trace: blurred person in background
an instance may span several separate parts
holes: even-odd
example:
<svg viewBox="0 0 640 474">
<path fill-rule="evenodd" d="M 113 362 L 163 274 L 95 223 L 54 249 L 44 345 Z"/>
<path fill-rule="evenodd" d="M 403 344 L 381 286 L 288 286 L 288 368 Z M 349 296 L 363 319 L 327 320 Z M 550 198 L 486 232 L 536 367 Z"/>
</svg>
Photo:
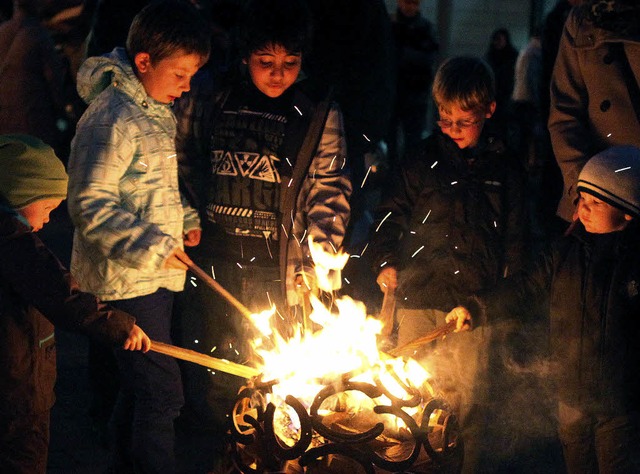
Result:
<svg viewBox="0 0 640 474">
<path fill-rule="evenodd" d="M 420 12 L 421 0 L 398 0 L 397 10 L 391 17 L 392 30 L 396 49 L 397 75 L 395 108 L 388 141 L 391 166 L 397 165 L 405 150 L 412 148 L 428 134 L 428 118 L 434 67 L 439 46 L 434 36 L 432 25 Z"/>
<path fill-rule="evenodd" d="M 75 90 L 74 81 L 70 78 L 68 61 L 57 49 L 49 32 L 42 23 L 42 8 L 44 4 L 41 0 L 15 0 L 13 6 L 14 11 L 11 19 L 0 24 L 0 117 L 0 134 L 19 133 L 35 136 L 52 146 L 61 160 L 66 161 L 69 145 L 75 125 L 74 111 L 79 99 Z"/>
</svg>

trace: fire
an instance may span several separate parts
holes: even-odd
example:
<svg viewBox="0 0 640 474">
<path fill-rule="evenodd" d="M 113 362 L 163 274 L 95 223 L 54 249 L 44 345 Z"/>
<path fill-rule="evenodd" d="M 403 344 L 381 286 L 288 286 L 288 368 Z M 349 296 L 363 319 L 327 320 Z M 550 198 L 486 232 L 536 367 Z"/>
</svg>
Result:
<svg viewBox="0 0 640 474">
<path fill-rule="evenodd" d="M 276 406 L 275 417 L 278 435 L 285 444 L 291 445 L 298 439 L 299 421 L 295 412 L 286 402 L 287 395 L 294 395 L 307 409 L 311 407 L 319 392 L 328 385 L 334 385 L 338 394 L 328 398 L 320 407 L 319 413 L 330 413 L 338 408 L 356 418 L 361 411 L 369 412 L 370 425 L 381 422 L 389 429 L 396 431 L 405 426 L 400 418 L 387 414 L 373 414 L 372 405 L 391 405 L 388 395 L 398 400 L 411 399 L 428 381 L 430 377 L 427 371 L 413 359 L 393 358 L 378 350 L 378 337 L 382 329 L 381 321 L 367 314 L 365 305 L 348 297 L 343 297 L 335 301 L 334 307 L 328 308 L 317 298 L 311 294 L 312 311 L 310 318 L 320 329 L 314 332 L 306 331 L 301 325 L 295 328 L 293 337 L 286 339 L 279 334 L 273 323 L 275 309 L 252 316 L 255 324 L 261 332 L 261 336 L 255 339 L 252 345 L 261 362 L 258 369 L 262 372 L 262 382 L 272 382 L 271 392 L 266 394 L 266 402 Z M 331 292 L 339 282 L 341 270 L 349 256 L 344 254 L 327 255 L 318 244 L 310 242 L 318 276 L 318 287 Z M 385 387 L 386 391 L 374 400 L 356 391 L 341 391 L 340 385 L 345 381 L 345 374 L 349 374 L 348 381 L 370 383 L 377 381 Z M 420 406 L 407 408 L 412 415 L 420 411 Z"/>
</svg>

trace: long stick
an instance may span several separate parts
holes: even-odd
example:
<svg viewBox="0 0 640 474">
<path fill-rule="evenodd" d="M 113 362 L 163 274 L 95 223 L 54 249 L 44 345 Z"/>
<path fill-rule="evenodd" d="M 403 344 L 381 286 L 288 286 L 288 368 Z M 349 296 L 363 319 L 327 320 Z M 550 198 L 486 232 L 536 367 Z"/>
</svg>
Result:
<svg viewBox="0 0 640 474">
<path fill-rule="evenodd" d="M 258 376 L 260 373 L 257 369 L 222 359 L 215 358 L 198 352 L 172 345 L 152 340 L 150 350 L 179 359 L 195 363 L 199 365 L 241 377 L 248 379 Z"/>
<path fill-rule="evenodd" d="M 188 266 L 189 270 L 206 283 L 210 287 L 215 290 L 218 294 L 224 298 L 236 308 L 242 315 L 253 323 L 252 316 L 251 318 L 252 312 L 216 281 L 203 270 L 193 263 L 183 262 Z"/>
<path fill-rule="evenodd" d="M 422 346 L 432 341 L 452 332 L 456 329 L 456 321 L 454 320 L 448 323 L 438 327 L 423 336 L 412 341 L 405 345 L 392 349 L 389 353 L 394 356 L 399 356 L 408 352 L 412 352 L 418 349 Z"/>
</svg>

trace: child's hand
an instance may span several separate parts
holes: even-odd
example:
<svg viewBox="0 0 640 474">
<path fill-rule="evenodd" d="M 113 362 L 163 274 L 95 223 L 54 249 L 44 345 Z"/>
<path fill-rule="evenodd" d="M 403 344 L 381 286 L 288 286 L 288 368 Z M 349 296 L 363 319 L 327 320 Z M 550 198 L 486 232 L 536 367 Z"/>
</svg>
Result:
<svg viewBox="0 0 640 474">
<path fill-rule="evenodd" d="M 378 275 L 376 281 L 380 288 L 383 293 L 386 293 L 388 289 L 396 290 L 397 286 L 397 270 L 393 267 L 385 267 Z"/>
<path fill-rule="evenodd" d="M 143 352 L 147 352 L 151 346 L 151 342 L 149 338 L 143 330 L 138 326 L 135 323 L 127 338 L 123 346 L 123 349 L 133 351 L 140 350 Z"/>
<path fill-rule="evenodd" d="M 184 239 L 184 245 L 187 247 L 192 247 L 196 246 L 200 243 L 201 235 L 201 230 L 197 229 L 192 229 L 185 234 Z"/>
<path fill-rule="evenodd" d="M 169 257 L 165 261 L 163 265 L 163 269 L 171 269 L 188 270 L 188 265 L 193 265 L 193 263 L 187 254 L 180 247 L 176 247 Z"/>
<path fill-rule="evenodd" d="M 467 331 L 471 329 L 471 315 L 468 310 L 464 307 L 458 306 L 448 313 L 445 318 L 445 322 L 456 321 L 456 327 L 455 332 L 463 331 Z"/>
</svg>

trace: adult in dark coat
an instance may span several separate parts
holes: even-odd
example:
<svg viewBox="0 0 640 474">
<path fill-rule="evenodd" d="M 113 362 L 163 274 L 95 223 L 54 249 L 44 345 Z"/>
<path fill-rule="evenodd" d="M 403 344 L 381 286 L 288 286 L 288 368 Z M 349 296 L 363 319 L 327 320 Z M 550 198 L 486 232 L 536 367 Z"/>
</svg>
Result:
<svg viewBox="0 0 640 474">
<path fill-rule="evenodd" d="M 636 0 L 590 0 L 573 9 L 565 25 L 553 73 L 551 87 L 551 108 L 548 124 L 555 156 L 563 176 L 564 188 L 558 208 L 557 214 L 567 222 L 573 221 L 577 196 L 576 185 L 579 173 L 590 156 L 611 146 L 625 144 L 640 145 L 640 5 Z"/>
</svg>

